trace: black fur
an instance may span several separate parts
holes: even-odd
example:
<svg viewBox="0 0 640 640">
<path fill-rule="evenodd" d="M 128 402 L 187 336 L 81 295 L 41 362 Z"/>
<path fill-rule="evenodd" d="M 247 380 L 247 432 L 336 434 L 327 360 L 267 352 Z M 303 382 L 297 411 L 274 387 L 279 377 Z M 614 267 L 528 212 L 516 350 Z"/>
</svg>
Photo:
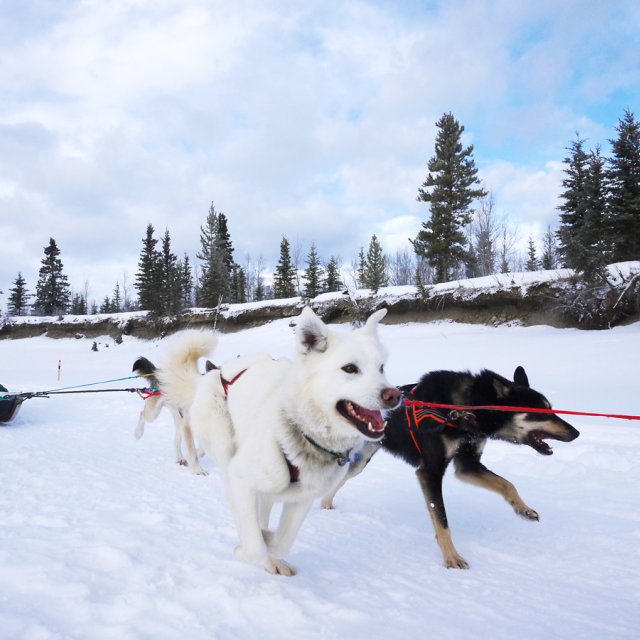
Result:
<svg viewBox="0 0 640 640">
<path fill-rule="evenodd" d="M 151 361 L 144 357 L 139 357 L 134 363 L 131 371 L 139 375 L 145 375 L 150 376 L 156 373 L 156 367 Z"/>
<path fill-rule="evenodd" d="M 490 471 L 479 461 L 486 439 L 499 439 L 518 444 L 527 444 L 543 455 L 552 454 L 551 448 L 543 441 L 550 438 L 569 442 L 578 437 L 579 432 L 569 424 L 554 414 L 480 410 L 472 412 L 475 418 L 457 427 L 445 426 L 426 422 L 413 431 L 418 447 L 412 438 L 403 405 L 389 413 L 382 447 L 417 468 L 418 479 L 423 490 L 445 561 L 445 566 L 467 568 L 466 562 L 455 552 L 447 553 L 439 538 L 450 538 L 442 492 L 442 480 L 449 463 L 453 460 L 457 476 L 461 479 L 498 492 L 510 503 L 518 514 L 529 519 L 538 519 L 537 513 L 526 506 L 511 483 Z M 493 405 L 549 409 L 551 405 L 542 394 L 530 388 L 527 376 L 523 368 L 517 367 L 513 382 L 492 371 L 484 370 L 478 374 L 442 370 L 428 373 L 414 387 L 408 386 L 402 388 L 407 398 L 424 402 L 470 406 Z"/>
</svg>

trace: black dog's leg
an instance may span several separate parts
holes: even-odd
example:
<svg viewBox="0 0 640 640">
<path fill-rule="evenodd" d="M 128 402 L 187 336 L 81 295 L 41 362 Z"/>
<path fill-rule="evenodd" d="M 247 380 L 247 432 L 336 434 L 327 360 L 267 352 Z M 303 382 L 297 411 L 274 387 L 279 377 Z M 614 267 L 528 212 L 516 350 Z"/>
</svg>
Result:
<svg viewBox="0 0 640 640">
<path fill-rule="evenodd" d="M 466 569 L 470 566 L 458 553 L 453 544 L 448 524 L 442 493 L 442 480 L 446 466 L 435 471 L 428 471 L 424 463 L 417 469 L 416 474 L 425 499 L 427 508 L 434 527 L 436 539 L 443 556 L 444 564 L 447 568 L 459 568 Z"/>
<path fill-rule="evenodd" d="M 460 451 L 454 461 L 456 477 L 463 481 L 495 492 L 502 496 L 512 507 L 516 514 L 530 520 L 539 520 L 538 513 L 526 505 L 511 482 L 489 470 L 480 461 L 480 454 L 476 450 L 472 451 Z"/>
</svg>

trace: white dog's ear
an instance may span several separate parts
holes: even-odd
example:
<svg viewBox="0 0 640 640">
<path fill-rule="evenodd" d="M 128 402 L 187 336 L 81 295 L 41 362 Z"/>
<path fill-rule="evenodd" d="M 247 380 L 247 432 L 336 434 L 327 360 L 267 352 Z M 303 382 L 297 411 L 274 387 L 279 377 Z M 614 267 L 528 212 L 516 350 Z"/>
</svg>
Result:
<svg viewBox="0 0 640 640">
<path fill-rule="evenodd" d="M 321 352 L 325 351 L 327 347 L 329 333 L 327 327 L 317 315 L 313 311 L 310 307 L 305 307 L 300 315 L 296 324 L 296 333 L 298 349 L 303 355 L 313 350 Z"/>
<path fill-rule="evenodd" d="M 363 328 L 365 330 L 371 332 L 375 332 L 380 321 L 386 316 L 387 312 L 387 308 L 381 308 L 370 316 L 367 320 Z"/>
</svg>

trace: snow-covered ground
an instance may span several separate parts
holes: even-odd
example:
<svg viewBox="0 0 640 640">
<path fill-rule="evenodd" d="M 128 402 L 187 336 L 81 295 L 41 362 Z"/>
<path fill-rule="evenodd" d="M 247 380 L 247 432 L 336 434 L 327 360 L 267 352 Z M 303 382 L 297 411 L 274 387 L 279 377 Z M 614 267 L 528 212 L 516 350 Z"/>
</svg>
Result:
<svg viewBox="0 0 640 640">
<path fill-rule="evenodd" d="M 445 479 L 445 497 L 455 545 L 472 567 L 467 571 L 444 569 L 413 469 L 383 452 L 337 496 L 335 511 L 312 509 L 288 558 L 300 571 L 294 578 L 275 577 L 234 559 L 235 533 L 219 474 L 209 459 L 202 460 L 211 475 L 197 478 L 172 460 L 173 424 L 166 411 L 138 442 L 132 434 L 142 402 L 136 394 L 122 392 L 55 396 L 26 401 L 14 423 L 0 428 L 0 638 L 36 640 L 230 639 L 409 638 L 523 640 L 636 638 L 640 617 L 640 422 L 593 418 L 572 419 L 582 435 L 572 443 L 554 443 L 554 456 L 544 458 L 528 448 L 489 441 L 483 461 L 516 484 L 524 500 L 541 514 L 539 523 L 522 520 L 497 495 L 458 482 L 450 472 Z M 398 384 L 415 381 L 425 371 L 438 368 L 477 370 L 486 366 L 509 376 L 517 364 L 525 365 L 533 386 L 543 391 L 558 409 L 640 415 L 640 324 L 599 332 L 532 327 L 491 327 L 438 323 L 381 326 L 381 336 L 389 349 L 388 378 Z M 127 377 L 138 354 L 161 363 L 165 342 L 126 338 L 119 346 L 107 337 L 98 341 L 98 352 L 91 351 L 93 340 L 40 338 L 0 342 L 0 382 L 13 391 L 44 390 Z M 285 320 L 222 337 L 216 360 L 260 349 L 281 357 L 293 353 L 292 331 Z M 136 379 L 97 385 L 98 389 L 141 386 Z"/>
</svg>

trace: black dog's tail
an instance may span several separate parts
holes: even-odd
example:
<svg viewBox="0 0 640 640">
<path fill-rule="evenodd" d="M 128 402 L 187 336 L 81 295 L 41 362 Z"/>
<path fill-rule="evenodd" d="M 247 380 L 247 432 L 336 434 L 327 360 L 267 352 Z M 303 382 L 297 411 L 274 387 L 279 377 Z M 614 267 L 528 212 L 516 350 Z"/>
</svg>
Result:
<svg viewBox="0 0 640 640">
<path fill-rule="evenodd" d="M 145 376 L 149 377 L 155 382 L 155 374 L 157 370 L 155 366 L 151 361 L 144 357 L 139 357 L 134 363 L 132 368 L 132 372 L 140 376 Z"/>
</svg>

